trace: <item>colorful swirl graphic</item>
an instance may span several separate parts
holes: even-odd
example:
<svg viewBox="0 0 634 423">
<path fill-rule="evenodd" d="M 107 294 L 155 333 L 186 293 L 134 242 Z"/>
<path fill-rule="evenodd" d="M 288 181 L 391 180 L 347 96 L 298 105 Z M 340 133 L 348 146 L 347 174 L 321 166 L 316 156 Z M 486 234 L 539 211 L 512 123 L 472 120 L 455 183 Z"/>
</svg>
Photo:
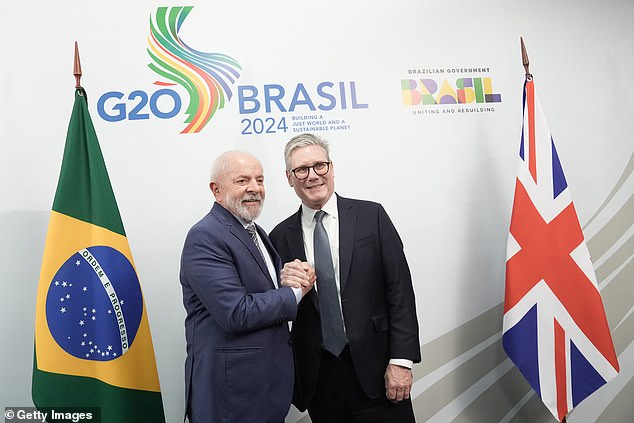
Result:
<svg viewBox="0 0 634 423">
<path fill-rule="evenodd" d="M 240 76 L 241 67 L 237 61 L 226 54 L 201 52 L 190 47 L 180 38 L 179 31 L 183 23 L 194 6 L 180 6 L 178 7 L 158 7 L 155 16 L 150 18 L 150 33 L 148 37 L 148 53 L 153 61 L 148 65 L 151 69 L 162 77 L 173 82 L 155 81 L 156 85 L 180 85 L 188 92 L 190 100 L 186 110 L 187 118 L 184 122 L 188 124 L 180 133 L 196 133 L 201 131 L 217 111 L 225 106 L 232 96 L 231 87 Z"/>
</svg>

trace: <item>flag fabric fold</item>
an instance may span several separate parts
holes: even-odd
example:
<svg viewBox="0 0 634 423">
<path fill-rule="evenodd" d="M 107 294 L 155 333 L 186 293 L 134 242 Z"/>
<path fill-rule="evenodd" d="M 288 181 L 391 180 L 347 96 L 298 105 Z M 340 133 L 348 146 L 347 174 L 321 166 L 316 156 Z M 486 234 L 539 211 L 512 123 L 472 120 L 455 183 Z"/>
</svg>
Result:
<svg viewBox="0 0 634 423">
<path fill-rule="evenodd" d="M 508 355 L 553 415 L 560 421 L 580 402 L 614 377 L 620 370 L 593 267 L 557 151 L 535 91 L 533 79 L 528 79 L 524 86 L 523 124 L 519 155 L 519 161 L 507 249 L 503 334 L 503 346 Z"/>
<path fill-rule="evenodd" d="M 88 109 L 85 91 L 78 87 L 69 125 L 59 179 L 50 217 L 36 300 L 35 339 L 32 391 L 33 402 L 39 410 L 92 408 L 99 410 L 101 421 L 113 423 L 164 422 L 165 418 L 149 324 L 140 285 L 122 222 L 98 141 Z"/>
</svg>

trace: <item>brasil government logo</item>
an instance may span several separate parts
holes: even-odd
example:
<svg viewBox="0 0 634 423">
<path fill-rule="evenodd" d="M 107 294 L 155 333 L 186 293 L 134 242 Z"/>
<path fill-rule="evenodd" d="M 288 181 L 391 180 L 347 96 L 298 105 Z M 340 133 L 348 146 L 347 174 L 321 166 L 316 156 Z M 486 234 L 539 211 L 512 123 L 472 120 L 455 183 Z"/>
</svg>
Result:
<svg viewBox="0 0 634 423">
<path fill-rule="evenodd" d="M 46 299 L 46 316 L 50 332 L 55 341 L 66 353 L 79 358 L 97 361 L 110 361 L 122 356 L 130 349 L 139 328 L 143 311 L 143 301 L 139 281 L 134 268 L 128 259 L 116 249 L 106 246 L 93 246 L 76 252 L 59 268 L 50 284 Z"/>
<path fill-rule="evenodd" d="M 490 67 L 432 67 L 430 68 L 416 68 L 407 70 L 410 78 L 401 80 L 402 101 L 404 106 L 412 107 L 413 114 L 435 115 L 456 113 L 460 114 L 490 112 L 495 112 L 495 105 L 502 102 L 502 95 L 493 89 L 493 79 Z"/>
</svg>

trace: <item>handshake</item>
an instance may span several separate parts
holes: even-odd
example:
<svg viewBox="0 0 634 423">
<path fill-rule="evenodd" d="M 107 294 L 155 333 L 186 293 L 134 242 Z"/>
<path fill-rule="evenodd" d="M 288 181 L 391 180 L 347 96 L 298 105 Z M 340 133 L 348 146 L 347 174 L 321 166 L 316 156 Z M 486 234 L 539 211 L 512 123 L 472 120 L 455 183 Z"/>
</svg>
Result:
<svg viewBox="0 0 634 423">
<path fill-rule="evenodd" d="M 316 273 L 314 267 L 309 263 L 295 259 L 294 261 L 286 263 L 280 273 L 280 285 L 295 288 L 300 288 L 302 293 L 302 297 L 311 290 L 316 280 Z"/>
</svg>

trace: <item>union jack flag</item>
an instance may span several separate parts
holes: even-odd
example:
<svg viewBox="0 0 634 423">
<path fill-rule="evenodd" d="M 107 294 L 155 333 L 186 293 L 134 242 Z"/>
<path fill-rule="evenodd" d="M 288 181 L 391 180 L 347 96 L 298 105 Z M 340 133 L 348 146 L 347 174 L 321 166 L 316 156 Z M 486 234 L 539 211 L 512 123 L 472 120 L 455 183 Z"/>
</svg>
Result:
<svg viewBox="0 0 634 423">
<path fill-rule="evenodd" d="M 508 355 L 554 416 L 561 422 L 577 404 L 619 373 L 619 367 L 592 264 L 559 158 L 540 104 L 535 93 L 533 80 L 529 77 L 524 85 L 523 121 L 518 174 L 516 182 L 507 251 L 505 297 L 503 327 L 503 346 Z"/>
</svg>

